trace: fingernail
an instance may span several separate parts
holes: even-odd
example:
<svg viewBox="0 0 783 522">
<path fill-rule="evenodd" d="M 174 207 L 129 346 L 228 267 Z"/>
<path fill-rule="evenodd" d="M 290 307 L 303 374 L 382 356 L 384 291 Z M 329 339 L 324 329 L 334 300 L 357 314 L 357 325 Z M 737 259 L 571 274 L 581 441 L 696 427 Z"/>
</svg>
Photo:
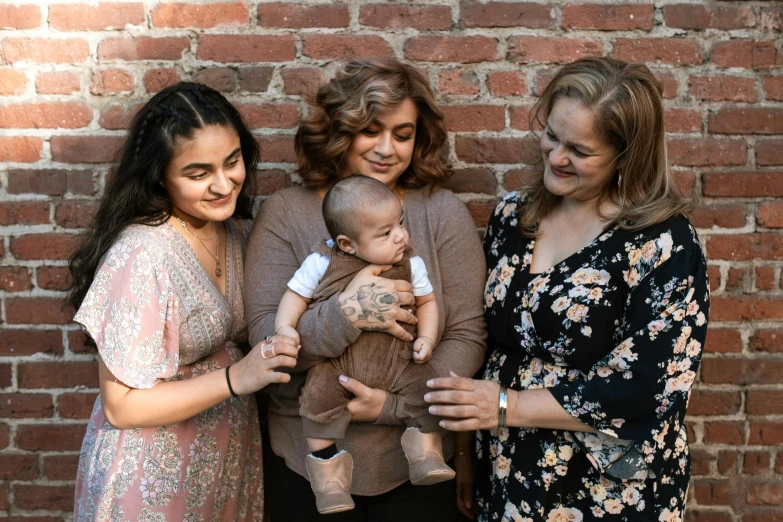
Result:
<svg viewBox="0 0 783 522">
<path fill-rule="evenodd" d="M 445 423 L 444 421 L 440 421 L 439 424 L 440 427 L 445 428 Z"/>
<path fill-rule="evenodd" d="M 427 403 L 428 402 L 431 400 L 431 395 L 432 394 L 428 393 L 424 395 L 424 399 Z"/>
<path fill-rule="evenodd" d="M 427 386 L 429 387 L 433 387 L 434 385 L 434 381 L 432 380 L 428 380 L 426 383 Z"/>
<path fill-rule="evenodd" d="M 341 375 L 339 377 L 340 382 L 346 383 L 349 379 L 347 376 Z"/>
<path fill-rule="evenodd" d="M 428 412 L 432 414 L 435 413 L 437 407 L 431 406 L 428 408 Z"/>
</svg>

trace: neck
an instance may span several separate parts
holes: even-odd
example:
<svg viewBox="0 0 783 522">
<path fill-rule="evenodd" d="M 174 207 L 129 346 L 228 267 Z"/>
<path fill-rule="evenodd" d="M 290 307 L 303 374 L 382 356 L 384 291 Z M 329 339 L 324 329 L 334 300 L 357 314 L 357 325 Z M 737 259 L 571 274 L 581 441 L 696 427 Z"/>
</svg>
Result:
<svg viewBox="0 0 783 522">
<path fill-rule="evenodd" d="M 597 218 L 603 221 L 609 221 L 618 213 L 619 207 L 609 199 L 598 205 L 598 197 L 587 200 L 578 200 L 573 198 L 563 197 L 558 206 L 561 212 L 576 219 L 582 219 Z"/>
<path fill-rule="evenodd" d="M 177 209 L 173 209 L 172 216 L 178 220 L 184 222 L 189 229 L 194 232 L 199 232 L 207 234 L 213 234 L 217 227 L 217 223 L 213 221 L 201 219 L 180 211 Z"/>
</svg>

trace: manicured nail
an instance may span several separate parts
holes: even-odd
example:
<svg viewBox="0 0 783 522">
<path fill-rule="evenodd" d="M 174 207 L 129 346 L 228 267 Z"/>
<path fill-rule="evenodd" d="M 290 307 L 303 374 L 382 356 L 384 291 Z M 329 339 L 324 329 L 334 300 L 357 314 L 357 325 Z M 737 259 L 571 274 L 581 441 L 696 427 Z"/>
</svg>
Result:
<svg viewBox="0 0 783 522">
<path fill-rule="evenodd" d="M 440 427 L 445 428 L 445 423 L 444 421 L 440 421 L 439 424 Z"/>
<path fill-rule="evenodd" d="M 429 393 L 428 393 L 424 395 L 424 399 L 426 402 L 430 402 L 431 398 L 431 394 Z"/>
<path fill-rule="evenodd" d="M 349 378 L 347 376 L 341 375 L 339 377 L 340 382 L 344 382 L 342 383 L 348 382 Z"/>
<path fill-rule="evenodd" d="M 426 383 L 427 386 L 429 387 L 433 387 L 434 385 L 434 380 L 428 380 Z"/>
<path fill-rule="evenodd" d="M 430 414 L 434 414 L 436 411 L 436 407 L 432 406 L 431 405 L 428 409 L 428 411 Z"/>
</svg>

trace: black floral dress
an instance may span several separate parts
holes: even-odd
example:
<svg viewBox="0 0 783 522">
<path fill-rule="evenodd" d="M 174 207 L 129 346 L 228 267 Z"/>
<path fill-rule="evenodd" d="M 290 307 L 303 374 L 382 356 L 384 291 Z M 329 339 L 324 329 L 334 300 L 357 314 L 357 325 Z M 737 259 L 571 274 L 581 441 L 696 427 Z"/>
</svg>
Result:
<svg viewBox="0 0 783 522">
<path fill-rule="evenodd" d="M 690 389 L 696 375 L 707 327 L 709 296 L 706 263 L 695 232 L 686 217 L 680 215 L 635 233 L 609 227 L 594 241 L 541 275 L 529 273 L 535 241 L 521 236 L 517 216 L 526 196 L 512 192 L 499 203 L 488 226 L 485 244 L 489 273 L 484 300 L 491 342 L 484 377 L 516 390 L 547 387 L 569 414 L 600 431 L 596 434 L 556 430 L 507 428 L 478 432 L 477 496 L 480 521 L 551 522 L 593 520 L 679 522 L 683 518 L 690 468 L 686 429 L 683 422 Z"/>
</svg>

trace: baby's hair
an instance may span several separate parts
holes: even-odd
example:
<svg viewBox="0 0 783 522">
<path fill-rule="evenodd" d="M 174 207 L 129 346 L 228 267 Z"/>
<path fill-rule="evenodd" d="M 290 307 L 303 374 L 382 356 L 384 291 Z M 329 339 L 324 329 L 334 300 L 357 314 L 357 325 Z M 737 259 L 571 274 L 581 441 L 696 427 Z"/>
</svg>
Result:
<svg viewBox="0 0 783 522">
<path fill-rule="evenodd" d="M 397 201 L 397 196 L 383 183 L 373 178 L 362 175 L 352 175 L 341 180 L 334 184 L 325 195 L 322 205 L 322 211 L 327 228 L 331 236 L 335 241 L 338 235 L 345 235 L 352 239 L 356 240 L 361 228 L 360 217 L 356 214 L 362 210 L 377 208 L 392 201 Z"/>
</svg>

